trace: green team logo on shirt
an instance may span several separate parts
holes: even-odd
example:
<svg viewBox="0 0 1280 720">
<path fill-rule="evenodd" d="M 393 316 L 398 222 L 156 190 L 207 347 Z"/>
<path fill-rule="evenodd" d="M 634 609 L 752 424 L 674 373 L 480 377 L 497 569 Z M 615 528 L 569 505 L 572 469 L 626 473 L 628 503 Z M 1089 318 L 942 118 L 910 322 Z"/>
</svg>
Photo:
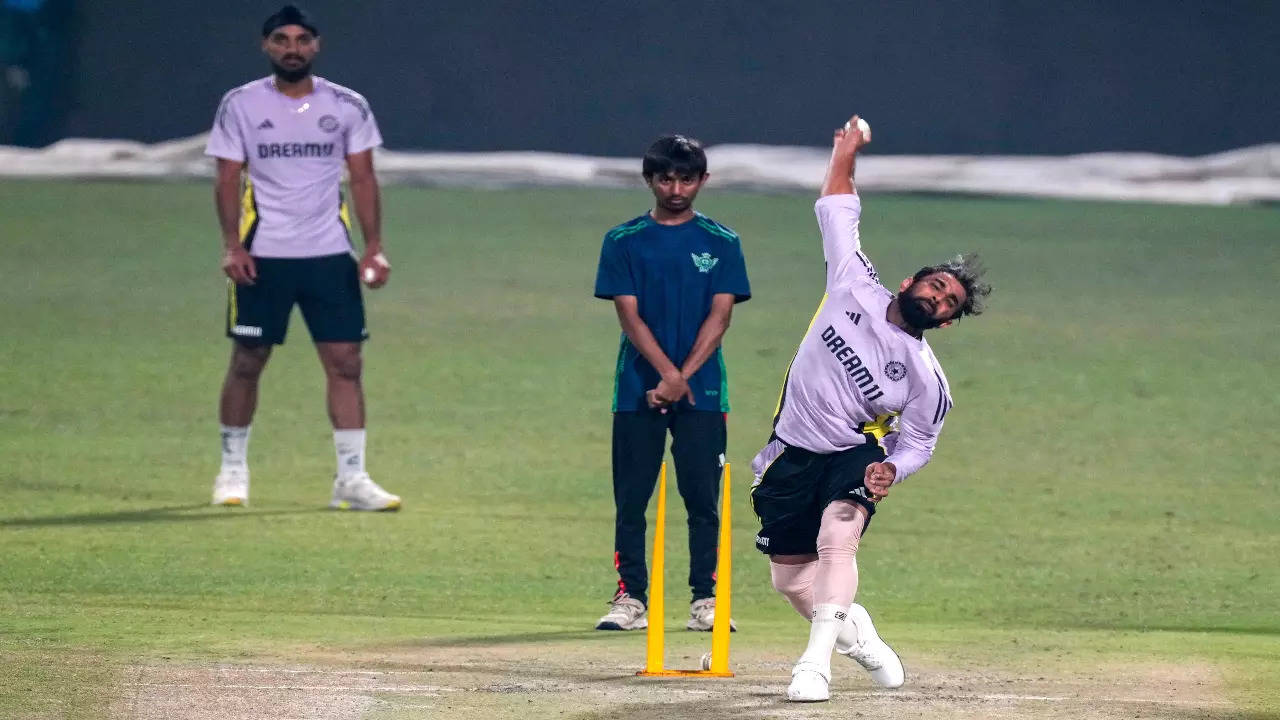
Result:
<svg viewBox="0 0 1280 720">
<path fill-rule="evenodd" d="M 694 264 L 698 269 L 700 273 L 709 273 L 714 266 L 718 263 L 718 258 L 712 258 L 709 252 L 705 252 L 700 255 L 691 253 L 691 257 Z"/>
</svg>

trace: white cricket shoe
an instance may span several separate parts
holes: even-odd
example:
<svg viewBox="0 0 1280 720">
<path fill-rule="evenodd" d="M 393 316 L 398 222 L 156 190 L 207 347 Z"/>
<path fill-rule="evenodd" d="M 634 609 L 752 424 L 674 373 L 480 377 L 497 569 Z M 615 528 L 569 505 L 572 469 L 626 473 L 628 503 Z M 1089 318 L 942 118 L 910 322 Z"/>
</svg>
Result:
<svg viewBox="0 0 1280 720">
<path fill-rule="evenodd" d="M 248 504 L 249 484 L 249 471 L 245 468 L 223 468 L 216 477 L 213 490 L 212 504 L 220 506 L 244 506 Z"/>
<path fill-rule="evenodd" d="M 690 618 L 686 626 L 687 630 L 700 631 L 709 631 L 713 630 L 716 603 L 715 597 L 699 599 L 691 603 L 690 610 Z M 736 623 L 730 618 L 729 623 L 730 631 L 736 631 Z"/>
<path fill-rule="evenodd" d="M 829 672 L 814 663 L 802 662 L 796 665 L 792 672 L 792 680 L 787 690 L 787 700 L 793 702 L 821 702 L 829 700 Z"/>
<path fill-rule="evenodd" d="M 905 683 L 905 670 L 899 657 L 894 650 L 879 637 L 868 613 L 861 605 L 855 603 L 850 606 L 849 617 L 857 631 L 858 643 L 847 649 L 836 648 L 837 653 L 850 657 L 867 670 L 875 683 L 882 687 L 892 689 L 900 687 Z"/>
<path fill-rule="evenodd" d="M 595 626 L 596 630 L 628 630 L 643 629 L 648 627 L 647 608 L 642 602 L 626 593 L 618 593 L 611 602 L 611 610 L 598 620 Z"/>
<path fill-rule="evenodd" d="M 366 471 L 352 473 L 335 476 L 332 496 L 329 507 L 334 509 L 372 511 L 395 511 L 401 508 L 401 498 L 386 491 L 373 481 Z"/>
</svg>

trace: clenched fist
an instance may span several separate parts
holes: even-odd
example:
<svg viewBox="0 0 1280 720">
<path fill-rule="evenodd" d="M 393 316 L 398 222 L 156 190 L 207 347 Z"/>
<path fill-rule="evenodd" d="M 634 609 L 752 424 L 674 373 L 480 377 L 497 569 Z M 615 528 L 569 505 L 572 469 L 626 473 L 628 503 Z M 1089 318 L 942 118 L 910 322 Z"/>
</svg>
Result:
<svg viewBox="0 0 1280 720">
<path fill-rule="evenodd" d="M 870 463 L 866 468 L 864 476 L 864 484 L 871 494 L 873 502 L 878 502 L 886 497 L 896 477 L 896 468 L 892 463 L 884 462 Z"/>
</svg>

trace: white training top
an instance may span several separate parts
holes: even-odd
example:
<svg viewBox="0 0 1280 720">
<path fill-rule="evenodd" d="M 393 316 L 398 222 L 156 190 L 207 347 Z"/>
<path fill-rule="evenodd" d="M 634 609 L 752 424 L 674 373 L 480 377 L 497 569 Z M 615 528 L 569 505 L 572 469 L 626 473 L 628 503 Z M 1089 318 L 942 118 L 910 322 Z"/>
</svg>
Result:
<svg viewBox="0 0 1280 720">
<path fill-rule="evenodd" d="M 892 294 L 880 284 L 877 272 L 861 250 L 859 235 L 860 199 L 857 194 L 822 196 L 815 205 L 827 264 L 826 293 L 789 369 L 775 422 L 775 433 L 784 443 L 818 453 L 832 453 L 870 442 L 880 442 L 889 453 L 887 460 L 897 467 L 896 483 L 923 467 L 931 457 L 945 417 L 952 404 L 947 381 L 926 340 L 917 339 L 885 319 Z"/>
<path fill-rule="evenodd" d="M 382 144 L 376 121 L 367 102 L 360 94 L 316 76 L 312 93 L 300 99 L 290 98 L 277 90 L 272 76 L 245 84 L 226 93 L 219 105 L 205 155 L 247 163 L 248 173 L 239 235 L 253 256 L 290 258 L 323 256 L 352 251 L 349 221 L 340 188 L 346 157 Z"/>
</svg>

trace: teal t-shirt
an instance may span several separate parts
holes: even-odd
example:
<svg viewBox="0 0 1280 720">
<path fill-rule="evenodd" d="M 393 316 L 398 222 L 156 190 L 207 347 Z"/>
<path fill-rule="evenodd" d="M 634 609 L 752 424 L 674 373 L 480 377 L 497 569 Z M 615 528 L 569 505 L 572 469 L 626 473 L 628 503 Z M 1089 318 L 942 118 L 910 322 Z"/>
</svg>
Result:
<svg viewBox="0 0 1280 720">
<path fill-rule="evenodd" d="M 620 295 L 636 295 L 639 314 L 669 359 L 679 368 L 690 352 L 716 294 L 732 293 L 736 302 L 746 301 L 751 295 L 740 239 L 732 230 L 697 212 L 692 220 L 673 226 L 658 224 L 647 213 L 610 230 L 604 238 L 595 286 L 595 298 L 610 299 Z M 646 410 L 645 392 L 657 386 L 661 376 L 622 334 L 615 372 L 613 411 Z M 688 381 L 697 403 L 691 408 L 687 400 L 680 400 L 681 409 L 729 412 L 727 375 L 720 347 Z"/>
</svg>

